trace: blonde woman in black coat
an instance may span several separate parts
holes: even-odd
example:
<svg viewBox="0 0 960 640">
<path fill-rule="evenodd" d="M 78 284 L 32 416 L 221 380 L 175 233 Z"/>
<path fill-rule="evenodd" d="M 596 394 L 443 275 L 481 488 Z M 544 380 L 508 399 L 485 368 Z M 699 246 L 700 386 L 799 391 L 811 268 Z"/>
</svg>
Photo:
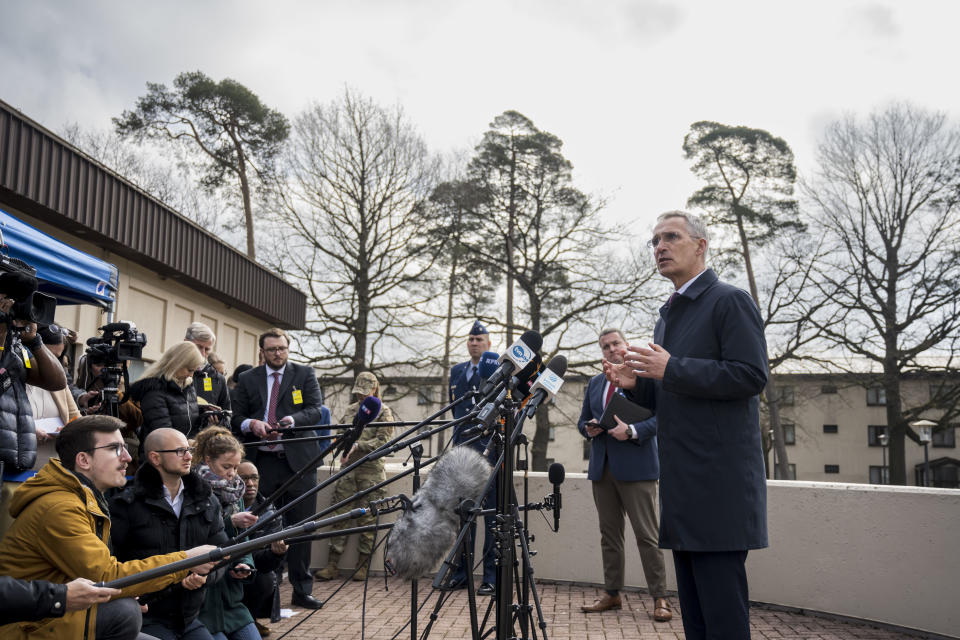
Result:
<svg viewBox="0 0 960 640">
<path fill-rule="evenodd" d="M 205 364 L 205 360 L 193 342 L 181 342 L 166 350 L 158 360 L 147 369 L 139 380 L 131 385 L 131 397 L 139 402 L 143 417 L 141 440 L 154 430 L 160 428 L 175 428 L 191 438 L 200 427 L 200 411 L 192 377 L 197 368 Z"/>
</svg>

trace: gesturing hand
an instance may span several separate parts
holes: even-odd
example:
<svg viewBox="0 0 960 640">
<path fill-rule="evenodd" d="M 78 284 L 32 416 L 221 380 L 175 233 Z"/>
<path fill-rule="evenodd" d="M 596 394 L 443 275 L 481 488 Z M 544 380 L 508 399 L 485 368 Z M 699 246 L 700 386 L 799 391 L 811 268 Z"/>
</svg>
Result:
<svg viewBox="0 0 960 640">
<path fill-rule="evenodd" d="M 625 365 L 631 368 L 636 376 L 650 379 L 663 380 L 667 363 L 671 354 L 658 344 L 649 343 L 650 348 L 629 346 L 625 359 Z"/>
</svg>

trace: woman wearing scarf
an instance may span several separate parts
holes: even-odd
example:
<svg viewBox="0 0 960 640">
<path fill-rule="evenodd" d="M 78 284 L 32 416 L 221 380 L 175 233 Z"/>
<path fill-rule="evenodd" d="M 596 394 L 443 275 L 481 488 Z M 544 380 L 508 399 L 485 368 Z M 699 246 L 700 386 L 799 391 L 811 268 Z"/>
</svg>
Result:
<svg viewBox="0 0 960 640">
<path fill-rule="evenodd" d="M 224 427 L 209 427 L 197 434 L 195 460 L 197 464 L 196 472 L 211 488 L 222 508 L 225 528 L 229 536 L 234 537 L 241 529 L 249 527 L 257 521 L 258 517 L 244 510 L 243 495 L 245 487 L 237 472 L 244 452 L 243 445 Z M 244 593 L 243 584 L 251 581 L 254 574 L 254 560 L 249 553 L 235 559 L 223 580 L 210 585 L 199 617 L 216 640 L 260 640 L 261 638 L 250 613 L 242 603 Z"/>
</svg>

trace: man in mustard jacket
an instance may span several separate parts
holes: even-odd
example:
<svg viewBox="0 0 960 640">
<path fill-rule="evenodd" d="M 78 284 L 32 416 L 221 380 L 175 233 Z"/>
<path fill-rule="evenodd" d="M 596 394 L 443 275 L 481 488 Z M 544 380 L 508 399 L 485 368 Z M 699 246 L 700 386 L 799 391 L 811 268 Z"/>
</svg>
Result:
<svg viewBox="0 0 960 640">
<path fill-rule="evenodd" d="M 0 545 L 0 574 L 27 580 L 45 580 L 56 583 L 65 583 L 79 577 L 97 581 L 107 581 L 212 551 L 215 547 L 207 545 L 189 550 L 120 563 L 107 548 L 110 530 L 109 512 L 103 494 L 108 488 L 124 486 L 126 465 L 131 460 L 120 432 L 123 422 L 108 416 L 84 416 L 65 426 L 58 436 L 57 449 L 60 459 L 53 459 L 16 491 L 11 502 L 10 513 L 16 519 Z M 134 585 L 121 591 L 119 599 L 81 611 L 68 612 L 61 618 L 16 623 L 0 627 L 0 638 L 87 638 L 134 639 L 139 633 L 141 616 L 140 607 L 132 597 L 160 589 L 187 576 L 186 570 Z M 195 573 L 206 573 L 213 565 L 209 563 L 192 569 Z"/>
</svg>

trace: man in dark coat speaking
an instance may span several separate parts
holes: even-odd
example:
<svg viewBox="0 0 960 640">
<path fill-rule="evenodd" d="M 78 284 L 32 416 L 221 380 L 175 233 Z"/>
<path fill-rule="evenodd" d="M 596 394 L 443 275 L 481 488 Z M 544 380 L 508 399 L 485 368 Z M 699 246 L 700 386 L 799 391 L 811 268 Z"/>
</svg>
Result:
<svg viewBox="0 0 960 640">
<path fill-rule="evenodd" d="M 682 211 L 661 214 L 650 241 L 659 272 L 674 283 L 675 291 L 661 308 L 650 348 L 631 346 L 622 365 L 604 362 L 605 373 L 636 402 L 655 409 L 658 421 L 661 505 L 660 546 L 673 550 L 682 618 L 687 639 L 737 640 L 750 637 L 747 581 L 745 565 L 748 550 L 767 547 L 766 486 L 759 425 L 758 396 L 767 382 L 767 359 L 762 320 L 757 306 L 748 293 L 719 281 L 714 271 L 705 268 L 707 230 L 699 219 Z"/>
</svg>

